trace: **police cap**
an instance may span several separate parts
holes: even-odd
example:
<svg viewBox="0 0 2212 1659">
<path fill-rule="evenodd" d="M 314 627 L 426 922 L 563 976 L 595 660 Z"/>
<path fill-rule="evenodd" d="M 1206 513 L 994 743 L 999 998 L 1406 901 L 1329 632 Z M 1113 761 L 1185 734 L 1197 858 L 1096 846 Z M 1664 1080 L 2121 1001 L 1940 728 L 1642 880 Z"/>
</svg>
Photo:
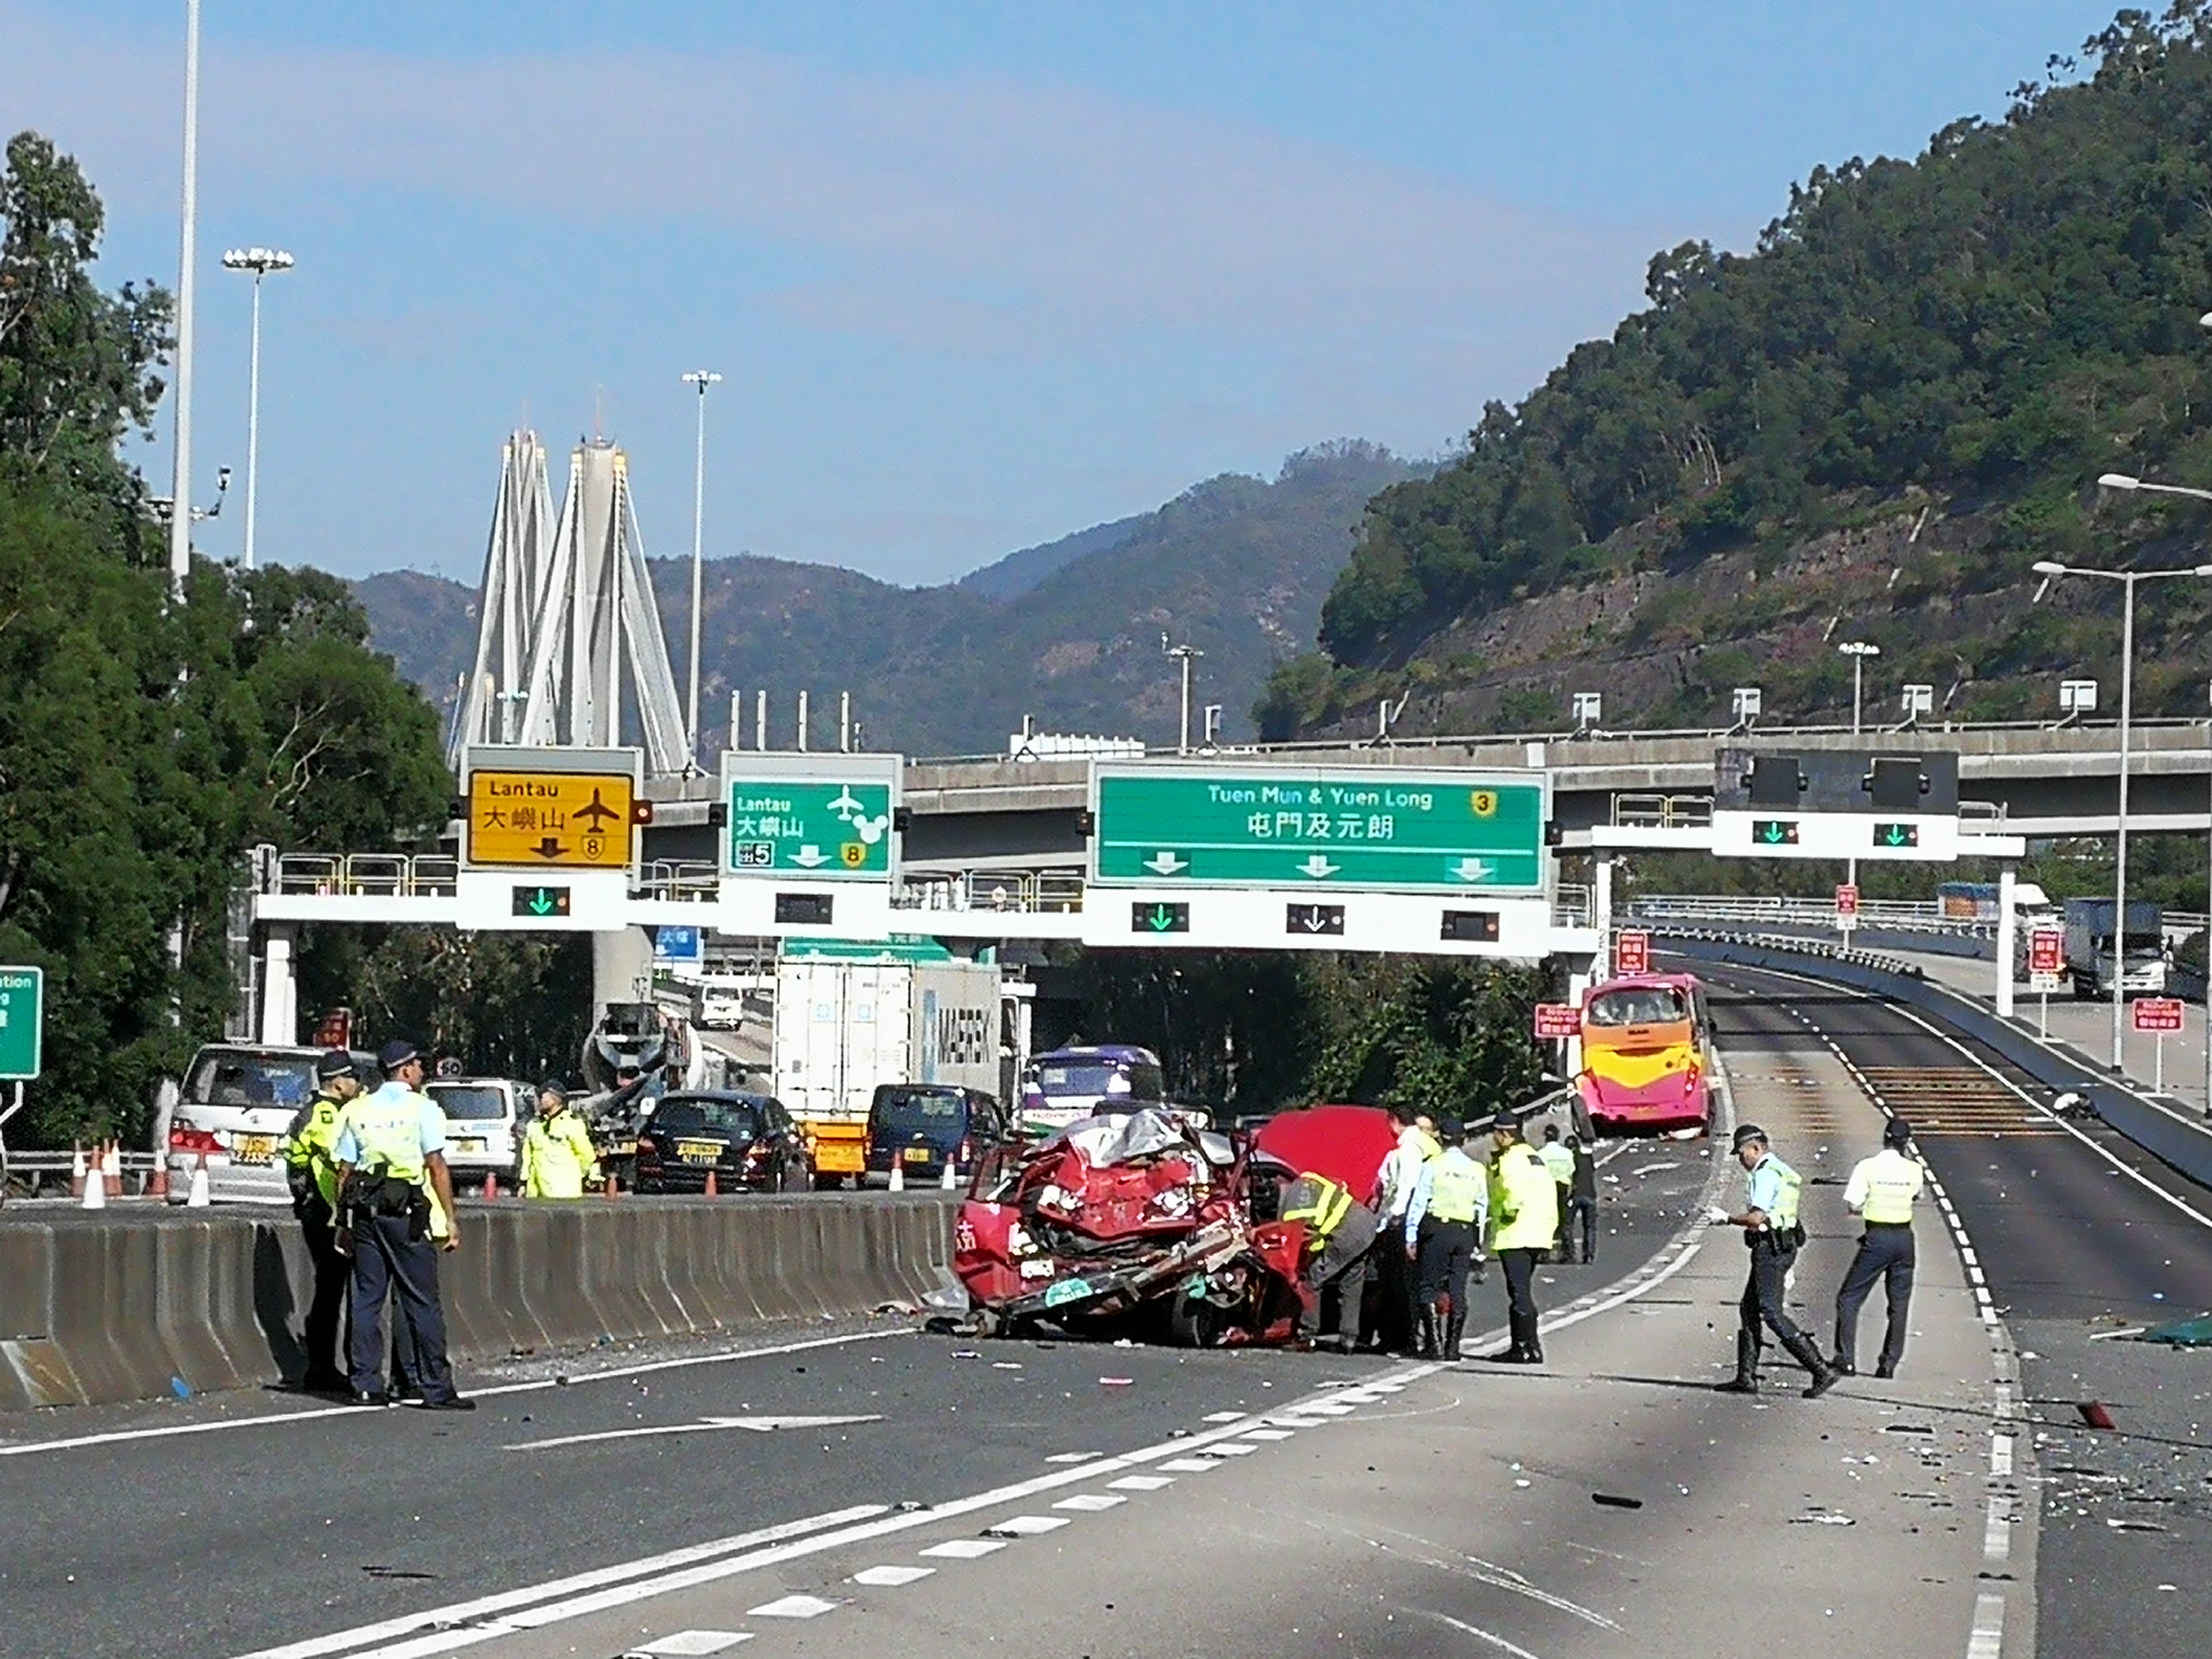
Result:
<svg viewBox="0 0 2212 1659">
<path fill-rule="evenodd" d="M 1735 1129 L 1732 1143 L 1732 1150 L 1740 1152 L 1747 1144 L 1754 1141 L 1767 1143 L 1769 1139 L 1765 1131 L 1758 1124 L 1747 1122 L 1740 1125 Z"/>
<path fill-rule="evenodd" d="M 1884 1146 L 1895 1148 L 1903 1148 L 1911 1141 L 1912 1132 L 1910 1123 L 1900 1118 L 1893 1117 L 1886 1125 L 1883 1133 Z"/>
<path fill-rule="evenodd" d="M 567 1091 L 565 1081 L 558 1077 L 548 1077 L 536 1085 L 539 1095 L 551 1094 L 565 1099 Z"/>
<path fill-rule="evenodd" d="M 339 1078 L 357 1076 L 357 1068 L 352 1055 L 344 1048 L 331 1048 L 319 1056 L 315 1065 L 315 1075 L 319 1080 L 329 1080 Z"/>
<path fill-rule="evenodd" d="M 395 1038 L 383 1045 L 378 1054 L 378 1062 L 381 1070 L 388 1075 L 419 1057 L 416 1045 L 404 1039 Z"/>
</svg>

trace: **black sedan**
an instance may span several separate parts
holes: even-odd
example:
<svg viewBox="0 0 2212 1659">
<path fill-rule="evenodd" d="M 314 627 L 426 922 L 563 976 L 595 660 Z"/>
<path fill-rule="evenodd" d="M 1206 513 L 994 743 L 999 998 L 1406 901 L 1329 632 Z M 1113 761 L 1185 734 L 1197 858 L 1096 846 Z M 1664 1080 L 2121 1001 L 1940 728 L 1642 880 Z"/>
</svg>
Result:
<svg viewBox="0 0 2212 1659">
<path fill-rule="evenodd" d="M 733 1091 L 673 1093 L 662 1097 L 639 1130 L 634 1182 L 639 1193 L 702 1193 L 711 1171 L 720 1193 L 744 1188 L 770 1192 L 805 1189 L 811 1185 L 814 1168 L 803 1134 L 781 1103 L 769 1097 Z"/>
</svg>

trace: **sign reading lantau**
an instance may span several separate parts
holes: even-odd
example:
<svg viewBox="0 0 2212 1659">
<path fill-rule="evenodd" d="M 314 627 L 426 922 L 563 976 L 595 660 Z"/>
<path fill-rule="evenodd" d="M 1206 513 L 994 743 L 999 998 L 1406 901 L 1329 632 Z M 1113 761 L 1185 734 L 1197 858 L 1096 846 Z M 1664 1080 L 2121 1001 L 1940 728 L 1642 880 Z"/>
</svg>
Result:
<svg viewBox="0 0 2212 1659">
<path fill-rule="evenodd" d="M 726 755 L 722 778 L 726 809 L 723 868 L 726 875 L 815 880 L 890 880 L 895 869 L 899 757 L 747 753 Z"/>
<path fill-rule="evenodd" d="M 1347 768 L 1316 774 L 1279 769 L 1206 769 L 1101 763 L 1093 769 L 1092 879 L 1103 882 L 1266 887 L 1364 888 L 1404 891 L 1536 893 L 1545 890 L 1547 787 L 1542 776 Z"/>
</svg>

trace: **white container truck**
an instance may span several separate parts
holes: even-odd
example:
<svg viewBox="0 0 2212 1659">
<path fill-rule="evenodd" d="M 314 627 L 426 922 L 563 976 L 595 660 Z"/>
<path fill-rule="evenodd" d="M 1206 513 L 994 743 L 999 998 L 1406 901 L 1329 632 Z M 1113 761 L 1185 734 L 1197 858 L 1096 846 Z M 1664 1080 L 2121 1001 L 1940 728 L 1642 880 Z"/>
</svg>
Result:
<svg viewBox="0 0 2212 1659">
<path fill-rule="evenodd" d="M 948 1083 L 996 1095 L 1001 1085 L 1001 978 L 997 966 L 960 960 L 921 962 L 805 956 L 785 958 L 778 963 L 775 998 L 772 1092 L 799 1122 L 812 1144 L 817 1186 L 834 1186 L 863 1173 L 865 1138 L 875 1090 L 881 1083 Z"/>
</svg>

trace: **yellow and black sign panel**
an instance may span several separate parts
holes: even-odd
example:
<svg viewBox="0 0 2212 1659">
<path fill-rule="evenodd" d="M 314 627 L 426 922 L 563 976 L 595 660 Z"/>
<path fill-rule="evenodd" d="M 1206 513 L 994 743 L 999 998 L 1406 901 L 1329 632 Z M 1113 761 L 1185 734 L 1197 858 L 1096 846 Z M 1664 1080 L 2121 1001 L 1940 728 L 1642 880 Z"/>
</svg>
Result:
<svg viewBox="0 0 2212 1659">
<path fill-rule="evenodd" d="M 474 770 L 469 775 L 466 858 L 471 865 L 527 868 L 624 868 L 630 865 L 636 811 L 631 778 L 617 775 Z"/>
</svg>

